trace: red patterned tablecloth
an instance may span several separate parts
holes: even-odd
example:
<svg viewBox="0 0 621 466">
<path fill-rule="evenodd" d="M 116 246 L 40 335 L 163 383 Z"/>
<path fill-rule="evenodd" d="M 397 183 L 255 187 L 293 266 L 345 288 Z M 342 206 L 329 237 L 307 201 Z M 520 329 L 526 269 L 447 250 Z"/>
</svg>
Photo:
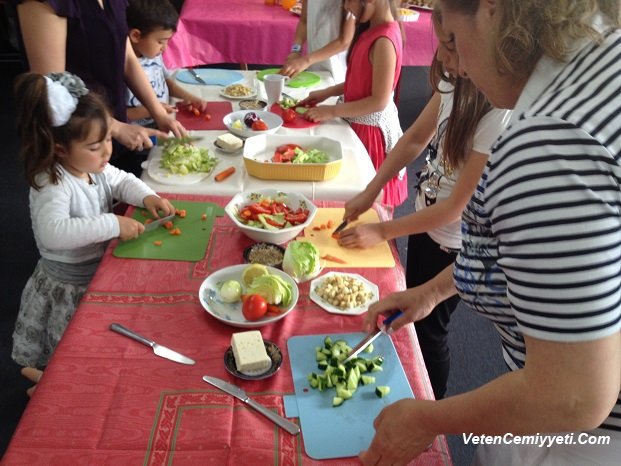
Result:
<svg viewBox="0 0 621 466">
<path fill-rule="evenodd" d="M 242 262 L 242 250 L 252 242 L 240 233 L 227 217 L 217 219 L 204 259 L 196 262 L 119 259 L 112 255 L 113 244 L 109 247 L 84 299 L 71 322 L 20 422 L 3 460 L 5 465 L 190 465 L 205 464 L 237 466 L 244 463 L 256 465 L 347 465 L 360 464 L 356 458 L 321 461 L 312 460 L 304 453 L 303 436 L 291 436 L 235 399 L 204 383 L 201 378 L 206 373 L 241 385 L 253 399 L 284 415 L 282 396 L 295 393 L 286 351 L 281 369 L 274 377 L 260 381 L 236 381 L 224 369 L 223 355 L 236 328 L 220 323 L 205 312 L 198 301 L 198 289 L 205 277 L 222 267 Z M 300 286 L 300 298 L 296 309 L 284 319 L 261 329 L 264 337 L 286 350 L 286 339 L 294 335 L 353 332 L 360 330 L 361 318 L 328 314 L 308 299 L 308 283 Z M 413 326 L 391 336 L 416 398 L 427 399 L 433 397 Z M 154 356 L 148 348 L 110 331 L 111 322 L 118 322 L 196 360 L 196 365 L 185 366 Z M 363 275 L 378 285 L 382 296 L 405 287 L 403 269 L 399 266 L 391 269 L 347 269 Z M 450 465 L 451 461 L 445 439 L 441 437 L 414 463 L 422 465 Z M 169 198 L 215 202 L 223 206 L 227 199 L 207 196 L 170 195 Z M 323 202 L 319 207 L 336 206 L 334 202 Z M 393 244 L 393 253 L 398 263 L 398 256 Z"/>
<path fill-rule="evenodd" d="M 164 56 L 167 66 L 174 68 L 221 63 L 245 63 L 275 65 L 282 63 L 290 51 L 295 29 L 299 18 L 279 6 L 265 6 L 262 0 L 184 0 L 176 33 L 170 41 Z M 427 11 L 420 11 L 419 20 L 402 22 L 405 32 L 403 66 L 430 66 L 437 43 L 431 23 L 431 14 Z"/>
</svg>

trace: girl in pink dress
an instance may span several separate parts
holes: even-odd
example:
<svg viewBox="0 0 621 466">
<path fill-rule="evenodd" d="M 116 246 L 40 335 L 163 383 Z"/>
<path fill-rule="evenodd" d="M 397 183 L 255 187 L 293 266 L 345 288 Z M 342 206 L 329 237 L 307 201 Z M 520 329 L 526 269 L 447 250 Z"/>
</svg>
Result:
<svg viewBox="0 0 621 466">
<path fill-rule="evenodd" d="M 397 18 L 395 0 L 377 0 L 368 3 L 364 0 L 345 0 L 344 5 L 345 9 L 356 17 L 357 29 L 349 52 L 345 82 L 312 93 L 300 104 L 313 106 L 332 96 L 342 96 L 336 105 L 323 105 L 310 108 L 305 115 L 312 121 L 322 121 L 340 117 L 348 121 L 368 151 L 376 171 L 402 135 L 397 109 L 393 97 L 394 91 L 399 79 L 402 60 L 402 33 Z M 393 206 L 399 205 L 407 198 L 407 180 L 405 168 L 384 187 L 383 203 Z"/>
</svg>

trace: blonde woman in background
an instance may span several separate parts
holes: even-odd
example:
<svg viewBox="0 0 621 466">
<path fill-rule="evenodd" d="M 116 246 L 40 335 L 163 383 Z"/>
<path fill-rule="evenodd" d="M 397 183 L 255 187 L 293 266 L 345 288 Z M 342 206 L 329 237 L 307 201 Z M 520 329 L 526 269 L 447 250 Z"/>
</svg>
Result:
<svg viewBox="0 0 621 466">
<path fill-rule="evenodd" d="M 302 11 L 294 36 L 291 52 L 287 57 L 280 73 L 292 77 L 307 69 L 329 71 L 337 83 L 344 81 L 346 69 L 346 55 L 355 31 L 355 18 L 344 11 L 341 0 L 302 0 Z M 303 46 L 306 42 L 307 54 L 303 54 Z"/>
</svg>

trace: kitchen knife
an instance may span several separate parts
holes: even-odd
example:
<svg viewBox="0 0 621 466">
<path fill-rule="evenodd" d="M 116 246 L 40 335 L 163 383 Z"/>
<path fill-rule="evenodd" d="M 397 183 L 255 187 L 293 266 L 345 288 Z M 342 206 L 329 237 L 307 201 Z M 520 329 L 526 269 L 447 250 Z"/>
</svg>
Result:
<svg viewBox="0 0 621 466">
<path fill-rule="evenodd" d="M 187 68 L 187 69 L 195 80 L 199 83 L 202 84 L 207 84 L 199 75 L 193 68 Z"/>
<path fill-rule="evenodd" d="M 331 235 L 332 237 L 336 237 L 338 240 L 338 236 L 340 232 L 346 228 L 350 220 L 344 219 L 341 224 L 335 229 Z"/>
<path fill-rule="evenodd" d="M 164 346 L 158 344 L 136 333 L 117 323 L 110 324 L 110 330 L 114 331 L 137 341 L 151 347 L 156 355 L 179 363 L 191 365 L 195 364 L 194 360 L 175 351 Z"/>
<path fill-rule="evenodd" d="M 162 146 L 166 143 L 187 144 L 185 143 L 193 144 L 194 142 L 201 141 L 204 137 L 196 136 L 185 136 L 183 137 L 177 137 L 157 138 L 157 145 Z"/>
<path fill-rule="evenodd" d="M 163 226 L 166 222 L 174 220 L 176 216 L 177 215 L 173 213 L 171 215 L 157 219 L 153 219 L 153 221 L 149 223 L 145 224 L 144 223 L 145 228 L 144 232 L 147 232 L 152 231 L 156 229 L 161 226 Z"/>
<path fill-rule="evenodd" d="M 275 413 L 249 397 L 244 390 L 236 386 L 218 378 L 209 376 L 203 376 L 204 381 L 229 394 L 237 398 L 251 407 L 291 434 L 296 436 L 300 431 L 300 427 L 296 424 Z"/>
<path fill-rule="evenodd" d="M 382 321 L 382 327 L 379 329 L 370 333 L 353 348 L 346 359 L 341 363 L 344 364 L 350 361 L 354 358 L 385 331 L 386 327 L 390 325 L 393 321 L 402 315 L 404 313 L 402 311 L 398 311 Z"/>
</svg>

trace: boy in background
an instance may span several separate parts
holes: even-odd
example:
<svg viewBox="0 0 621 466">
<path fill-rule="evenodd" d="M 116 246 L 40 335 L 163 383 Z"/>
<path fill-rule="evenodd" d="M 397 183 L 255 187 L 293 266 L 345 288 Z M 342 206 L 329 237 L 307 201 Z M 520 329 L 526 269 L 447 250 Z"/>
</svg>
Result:
<svg viewBox="0 0 621 466">
<path fill-rule="evenodd" d="M 177 84 L 171 73 L 164 65 L 162 55 L 167 46 L 168 42 L 176 30 L 178 19 L 178 13 L 169 0 L 130 0 L 127 10 L 128 35 L 133 49 L 159 100 L 168 113 L 172 113 L 176 111 L 175 107 L 169 105 L 170 97 L 180 98 L 183 102 L 198 108 L 203 113 L 206 109 L 207 105 L 205 101 L 187 91 Z M 147 126 L 154 124 L 148 109 L 144 107 L 133 93 L 128 89 L 127 94 L 127 113 L 129 122 Z"/>
</svg>

